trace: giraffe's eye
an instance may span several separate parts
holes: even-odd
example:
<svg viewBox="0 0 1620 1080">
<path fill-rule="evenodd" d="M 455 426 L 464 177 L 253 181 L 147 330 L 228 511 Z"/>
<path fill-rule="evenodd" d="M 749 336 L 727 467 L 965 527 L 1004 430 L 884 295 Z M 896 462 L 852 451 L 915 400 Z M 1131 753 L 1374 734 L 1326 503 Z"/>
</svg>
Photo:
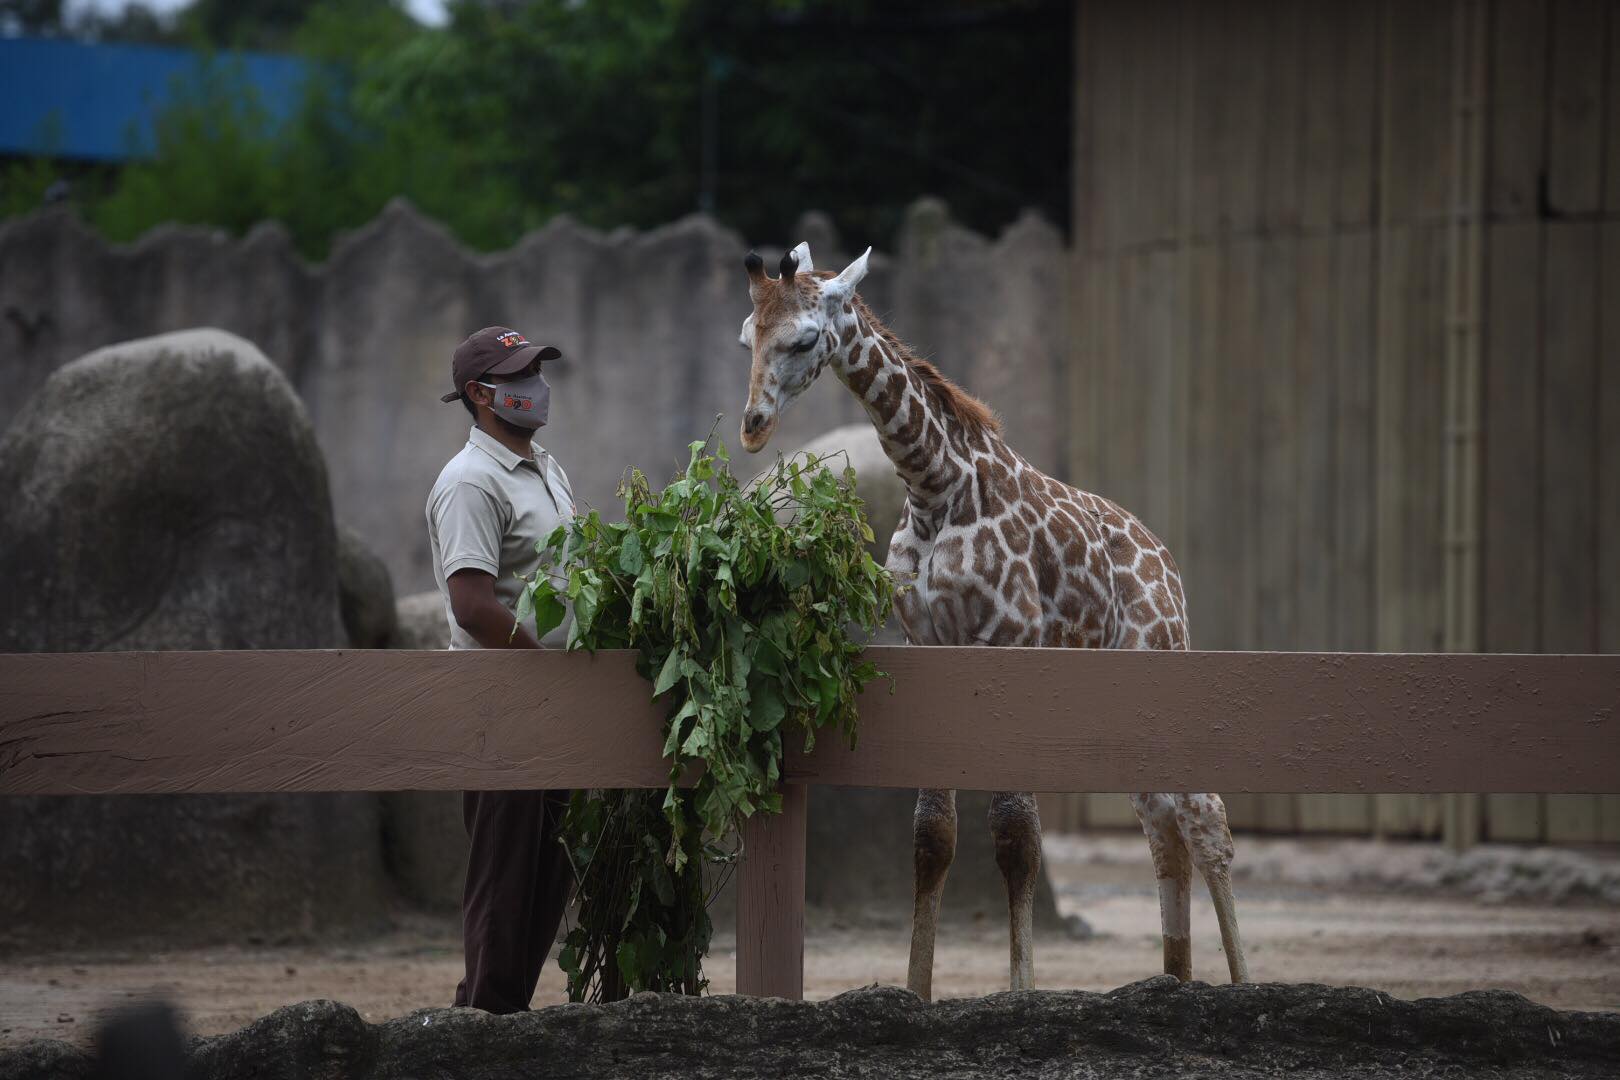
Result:
<svg viewBox="0 0 1620 1080">
<path fill-rule="evenodd" d="M 812 328 L 808 328 L 795 341 L 791 347 L 791 351 L 798 353 L 805 352 L 814 347 L 820 337 L 819 330 Z"/>
</svg>

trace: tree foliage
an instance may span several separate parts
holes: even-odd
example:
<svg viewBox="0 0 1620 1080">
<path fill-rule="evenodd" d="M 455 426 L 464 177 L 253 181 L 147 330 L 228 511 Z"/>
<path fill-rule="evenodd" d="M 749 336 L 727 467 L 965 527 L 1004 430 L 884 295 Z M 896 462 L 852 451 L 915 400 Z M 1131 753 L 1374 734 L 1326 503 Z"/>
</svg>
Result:
<svg viewBox="0 0 1620 1080">
<path fill-rule="evenodd" d="M 725 861 L 737 824 L 755 813 L 780 812 L 781 761 L 785 740 L 801 737 L 808 750 L 820 729 L 833 729 L 853 748 L 857 731 L 856 695 L 877 674 L 851 630 L 873 631 L 887 618 L 892 597 L 891 580 L 865 549 L 872 536 L 855 494 L 853 469 L 837 474 L 813 457 L 782 460 L 757 484 L 742 487 L 729 470 L 725 449 L 695 441 L 686 470 L 659 493 L 635 470 L 623 487 L 625 521 L 604 523 L 595 510 L 558 529 L 538 546 L 555 571 L 539 571 L 520 597 L 519 620 L 533 618 L 537 636 L 559 625 L 571 604 L 570 649 L 634 648 L 655 700 L 668 704 L 662 751 L 669 762 L 669 787 L 663 792 L 580 792 L 573 799 L 564 829 L 579 888 L 580 916 L 560 957 L 573 999 L 619 997 L 642 989 L 698 993 L 705 985 L 700 966 L 711 935 L 702 868 L 705 861 Z"/>
<path fill-rule="evenodd" d="M 288 48 L 311 58 L 315 74 L 291 119 L 275 122 L 230 79 L 226 57 L 182 92 L 161 122 L 158 159 L 126 168 L 107 192 L 81 191 L 104 230 L 126 238 L 164 220 L 199 221 L 237 229 L 267 218 L 282 220 L 307 254 L 321 255 L 339 230 L 363 224 L 394 195 L 404 195 L 477 248 L 498 248 L 561 212 L 598 227 L 656 226 L 703 207 L 751 237 L 781 237 L 805 208 L 827 209 L 847 234 L 881 244 L 891 241 L 905 206 L 920 195 L 943 195 L 959 220 L 993 230 L 1032 205 L 1060 224 L 1067 219 L 1070 5 L 1062 0 L 777 0 L 752 5 L 710 0 L 549 0 L 452 3 L 443 28 L 417 25 L 397 1 L 197 0 L 165 24 L 166 35 L 216 48 Z"/>
</svg>

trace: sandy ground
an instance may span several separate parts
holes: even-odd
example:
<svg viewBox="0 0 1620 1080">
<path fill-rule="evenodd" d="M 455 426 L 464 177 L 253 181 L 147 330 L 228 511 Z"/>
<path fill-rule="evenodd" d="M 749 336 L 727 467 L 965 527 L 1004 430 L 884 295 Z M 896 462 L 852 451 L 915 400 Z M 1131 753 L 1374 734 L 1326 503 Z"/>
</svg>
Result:
<svg viewBox="0 0 1620 1080">
<path fill-rule="evenodd" d="M 1365 869 L 1432 857 L 1413 845 L 1315 844 L 1242 838 L 1252 871 L 1239 880 L 1240 917 L 1255 980 L 1366 985 L 1409 999 L 1490 987 L 1507 988 L 1561 1009 L 1620 1011 L 1620 909 L 1576 897 L 1561 902 L 1439 888 L 1424 880 L 1421 890 Z M 157 952 L 11 955 L 0 961 L 0 1046 L 39 1036 L 86 1041 L 99 1009 L 152 994 L 178 1003 L 199 1035 L 231 1031 L 284 1004 L 319 997 L 348 1002 L 373 1021 L 448 1002 L 462 970 L 456 922 L 406 914 L 388 935 L 352 946 L 239 947 Z M 1095 935 L 1079 940 L 1046 933 L 1037 943 L 1037 981 L 1040 986 L 1105 990 L 1158 973 L 1160 962 L 1156 897 L 1145 851 L 1130 837 L 1053 838 L 1046 860 L 1063 911 L 1081 913 Z M 813 912 L 806 947 L 807 995 L 817 999 L 869 983 L 904 984 L 909 928 L 903 917 L 843 929 Z M 1006 929 L 999 919 L 944 928 L 936 960 L 936 996 L 970 996 L 1006 988 Z M 1222 982 L 1227 975 L 1212 911 L 1201 889 L 1193 908 L 1195 978 Z M 734 940 L 719 935 L 708 968 L 714 993 L 729 993 L 734 987 Z M 561 973 L 552 965 L 543 976 L 536 1005 L 565 1001 Z M 1587 863 L 1620 874 L 1620 857 L 1601 855 Z"/>
</svg>

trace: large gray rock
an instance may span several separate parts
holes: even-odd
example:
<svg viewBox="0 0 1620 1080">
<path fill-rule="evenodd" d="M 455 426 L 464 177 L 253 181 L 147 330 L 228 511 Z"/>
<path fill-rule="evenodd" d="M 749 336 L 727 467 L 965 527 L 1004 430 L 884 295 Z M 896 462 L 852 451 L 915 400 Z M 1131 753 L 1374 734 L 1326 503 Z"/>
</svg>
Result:
<svg viewBox="0 0 1620 1080">
<path fill-rule="evenodd" d="M 1620 1014 L 1558 1012 L 1503 990 L 1408 1002 L 1368 989 L 1268 984 L 1212 987 L 1162 976 L 1107 993 L 1028 991 L 926 1004 L 905 990 L 873 987 L 815 1003 L 733 997 L 692 998 L 648 993 L 606 1006 L 564 1005 L 501 1017 L 467 1009 L 428 1009 L 372 1026 L 346 1005 L 319 1000 L 282 1008 L 236 1033 L 194 1042 L 186 1074 L 198 1080 L 407 1077 L 734 1078 L 935 1078 L 1298 1077 L 1468 1076 L 1487 1079 L 1613 1077 L 1620 1068 Z M 91 1055 L 39 1040 L 0 1055 L 0 1079 L 89 1078 Z"/>
<path fill-rule="evenodd" d="M 435 589 L 399 598 L 396 603 L 396 627 L 392 648 L 440 650 L 449 648 L 449 627 L 441 594 Z"/>
<path fill-rule="evenodd" d="M 340 617 L 337 544 L 323 463 L 302 405 L 286 379 L 251 343 L 217 330 L 194 330 L 104 348 L 63 367 L 49 378 L 0 440 L 0 487 L 10 498 L 0 524 L 0 651 L 341 647 L 347 641 Z M 162 936 L 166 941 L 297 937 L 375 927 L 388 891 L 381 865 L 377 798 L 366 795 L 7 798 L 0 805 L 0 922 L 10 943 Z"/>
<path fill-rule="evenodd" d="M 8 507 L 0 523 L 0 585 L 6 599 L 0 619 L 0 651 L 66 651 L 320 647 L 341 644 L 336 547 L 324 465 L 300 401 L 280 372 L 251 343 L 217 330 L 191 330 L 100 349 L 52 374 L 0 439 L 0 489 L 8 492 Z"/>
<path fill-rule="evenodd" d="M 391 578 L 387 566 L 355 531 L 345 526 L 337 529 L 340 609 L 343 624 L 350 647 L 362 649 L 383 649 L 391 647 L 398 632 L 399 621 Z"/>
</svg>

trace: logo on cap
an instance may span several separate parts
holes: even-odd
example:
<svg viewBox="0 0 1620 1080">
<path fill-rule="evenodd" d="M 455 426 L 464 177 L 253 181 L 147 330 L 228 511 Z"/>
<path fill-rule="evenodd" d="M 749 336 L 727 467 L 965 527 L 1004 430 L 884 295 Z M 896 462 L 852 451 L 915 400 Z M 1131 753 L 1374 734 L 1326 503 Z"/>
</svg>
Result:
<svg viewBox="0 0 1620 1080">
<path fill-rule="evenodd" d="M 530 343 L 519 333 L 515 331 L 507 331 L 497 336 L 497 341 L 508 349 L 523 346 L 528 346 Z"/>
</svg>

